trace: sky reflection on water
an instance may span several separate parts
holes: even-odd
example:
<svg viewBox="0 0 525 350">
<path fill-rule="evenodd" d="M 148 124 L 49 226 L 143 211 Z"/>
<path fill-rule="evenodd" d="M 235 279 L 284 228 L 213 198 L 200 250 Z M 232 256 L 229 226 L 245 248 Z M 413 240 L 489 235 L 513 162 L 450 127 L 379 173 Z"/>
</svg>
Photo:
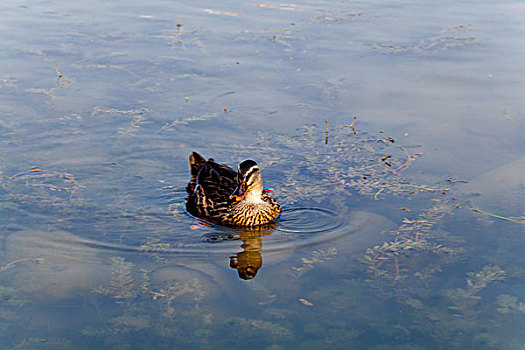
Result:
<svg viewBox="0 0 525 350">
<path fill-rule="evenodd" d="M 201 1 L 188 4 L 158 0 L 147 2 L 22 2 L 1 4 L 0 97 L 0 152 L 2 239 L 0 262 L 0 320 L 2 349 L 160 348 L 347 348 L 402 349 L 444 348 L 509 349 L 522 347 L 525 294 L 523 243 L 524 99 L 525 7 L 519 1 L 442 2 L 342 2 L 306 1 L 293 4 Z M 185 185 L 189 177 L 187 157 L 194 150 L 234 167 L 243 159 L 254 158 L 261 166 L 265 182 L 286 210 L 277 229 L 259 237 L 229 229 L 201 225 L 183 211 Z M 315 219 L 315 207 L 332 214 Z M 355 135 L 348 126 L 356 114 Z"/>
</svg>

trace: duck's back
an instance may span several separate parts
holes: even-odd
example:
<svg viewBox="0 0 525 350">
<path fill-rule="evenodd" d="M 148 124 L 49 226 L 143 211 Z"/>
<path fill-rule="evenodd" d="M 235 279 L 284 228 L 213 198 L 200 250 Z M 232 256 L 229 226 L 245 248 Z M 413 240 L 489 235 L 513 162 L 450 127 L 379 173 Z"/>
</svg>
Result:
<svg viewBox="0 0 525 350">
<path fill-rule="evenodd" d="M 216 163 L 211 159 L 207 160 L 194 151 L 190 157 L 191 179 L 187 186 L 188 198 L 186 205 L 186 210 L 193 215 L 220 224 L 229 223 L 228 210 L 231 205 L 230 196 L 236 188 L 236 182 L 237 172 L 225 165 Z"/>
</svg>

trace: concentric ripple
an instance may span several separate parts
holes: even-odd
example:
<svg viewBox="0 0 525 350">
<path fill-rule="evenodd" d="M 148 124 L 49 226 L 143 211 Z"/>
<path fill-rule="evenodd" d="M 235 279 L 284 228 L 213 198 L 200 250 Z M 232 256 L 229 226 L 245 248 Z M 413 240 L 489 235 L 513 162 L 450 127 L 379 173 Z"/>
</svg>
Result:
<svg viewBox="0 0 525 350">
<path fill-rule="evenodd" d="M 344 224 L 344 221 L 342 216 L 335 212 L 324 208 L 312 208 L 304 207 L 302 208 L 298 208 L 284 209 L 279 222 L 279 226 L 275 230 L 287 233 L 293 233 L 303 235 L 328 233 L 336 230 Z"/>
<path fill-rule="evenodd" d="M 350 222 L 346 216 L 325 208 L 305 207 L 297 207 L 283 210 L 280 221 L 271 236 L 266 239 L 264 245 L 264 251 L 275 251 L 292 249 L 303 246 L 321 244 L 355 232 L 360 225 L 359 220 Z"/>
<path fill-rule="evenodd" d="M 179 249 L 178 251 L 187 253 L 199 251 L 214 252 L 223 252 L 239 246 L 239 241 L 249 240 L 258 237 L 262 238 L 263 245 L 262 250 L 267 252 L 294 249 L 301 246 L 320 244 L 355 232 L 362 223 L 359 219 L 353 218 L 350 223 L 346 216 L 325 208 L 307 207 L 285 208 L 276 224 L 259 227 L 242 229 L 217 226 L 208 227 L 206 233 L 201 234 L 201 244 Z"/>
<path fill-rule="evenodd" d="M 237 249 L 242 242 L 260 237 L 262 241 L 262 251 L 270 252 L 293 249 L 302 246 L 320 244 L 355 232 L 362 224 L 361 220 L 354 216 L 349 220 L 350 215 L 344 215 L 325 208 L 307 207 L 297 207 L 295 208 L 285 208 L 277 222 L 273 224 L 250 228 L 231 228 L 208 224 L 202 228 L 205 232 L 199 231 L 188 232 L 173 237 L 172 246 L 178 247 L 172 252 L 183 253 L 221 253 Z M 191 235 L 195 239 L 200 238 L 200 243 L 195 242 L 191 243 L 187 240 Z M 194 219 L 201 223 L 200 219 Z M 187 245 L 182 242 L 190 243 Z"/>
<path fill-rule="evenodd" d="M 291 250 L 308 245 L 319 245 L 338 238 L 352 234 L 358 231 L 363 221 L 358 215 L 346 214 L 344 215 L 328 209 L 311 207 L 285 208 L 276 223 L 260 227 L 246 228 L 231 228 L 214 225 L 204 222 L 189 215 L 178 215 L 175 223 L 173 215 L 141 214 L 141 219 L 147 221 L 149 225 L 134 233 L 128 231 L 124 239 L 119 240 L 106 237 L 104 241 L 65 233 L 28 232 L 28 241 L 33 241 L 40 246 L 56 247 L 65 253 L 82 247 L 112 254 L 116 252 L 125 253 L 151 253 L 171 255 L 192 255 L 233 253 L 239 250 L 241 245 L 260 240 L 262 252 L 274 252 Z M 164 227 L 168 228 L 164 237 L 152 245 L 143 243 L 145 238 L 154 232 L 153 228 Z M 123 217 L 105 216 L 113 221 L 126 220 L 130 217 Z M 181 207 L 180 212 L 184 211 Z"/>
</svg>

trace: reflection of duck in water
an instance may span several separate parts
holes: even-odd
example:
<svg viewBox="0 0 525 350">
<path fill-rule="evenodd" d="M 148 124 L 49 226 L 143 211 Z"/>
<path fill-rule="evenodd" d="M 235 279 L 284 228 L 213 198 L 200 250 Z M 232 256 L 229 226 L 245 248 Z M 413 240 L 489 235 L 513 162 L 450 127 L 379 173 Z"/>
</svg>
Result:
<svg viewBox="0 0 525 350">
<path fill-rule="evenodd" d="M 271 233 L 262 233 L 265 231 L 248 231 L 240 234 L 240 239 L 244 240 L 241 246 L 244 250 L 230 257 L 230 267 L 238 270 L 238 274 L 241 279 L 248 280 L 254 278 L 261 267 L 263 262 L 263 259 L 261 254 L 262 246 L 262 236 L 266 235 Z"/>
<path fill-rule="evenodd" d="M 239 165 L 237 172 L 225 165 L 217 163 L 212 159 L 207 160 L 194 151 L 189 158 L 191 178 L 187 186 L 188 195 L 186 206 L 187 211 L 193 215 L 217 224 L 237 226 L 254 226 L 271 222 L 277 218 L 281 212 L 281 206 L 263 190 L 262 176 L 257 163 L 252 160 L 246 160 Z"/>
</svg>

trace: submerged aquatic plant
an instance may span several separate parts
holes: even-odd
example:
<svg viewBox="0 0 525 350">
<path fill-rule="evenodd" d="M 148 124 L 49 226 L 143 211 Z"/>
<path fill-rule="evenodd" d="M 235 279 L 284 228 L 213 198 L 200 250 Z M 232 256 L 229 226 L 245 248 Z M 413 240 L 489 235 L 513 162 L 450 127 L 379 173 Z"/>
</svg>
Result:
<svg viewBox="0 0 525 350">
<path fill-rule="evenodd" d="M 512 313 L 522 314 L 525 315 L 525 303 L 518 300 L 518 298 L 511 295 L 502 294 L 497 297 L 497 304 L 499 305 L 498 312 L 505 314 Z"/>
<path fill-rule="evenodd" d="M 155 300 L 164 300 L 166 304 L 166 311 L 164 316 L 168 317 L 172 317 L 175 312 L 175 309 L 172 304 L 174 300 L 186 294 L 190 294 L 192 298 L 195 303 L 199 301 L 203 298 L 205 294 L 201 282 L 196 278 L 185 281 L 180 281 L 174 280 L 168 283 L 167 286 L 157 291 L 150 291 L 154 301 Z"/>
<path fill-rule="evenodd" d="M 331 248 L 326 251 L 319 249 L 312 252 L 311 258 L 301 258 L 302 265 L 297 267 L 291 267 L 293 271 L 297 274 L 297 278 L 301 276 L 305 273 L 313 269 L 314 269 L 314 265 L 331 259 L 337 255 L 337 248 Z"/>
<path fill-rule="evenodd" d="M 258 301 L 258 305 L 269 305 L 274 303 L 278 298 L 278 294 L 269 286 L 267 284 L 261 283 L 255 280 L 251 280 L 253 281 L 248 286 Z"/>
<path fill-rule="evenodd" d="M 99 287 L 94 290 L 95 293 L 109 295 L 114 298 L 117 303 L 121 303 L 128 302 L 137 296 L 137 291 L 133 279 L 131 275 L 131 271 L 134 266 L 134 264 L 125 260 L 123 257 L 113 257 L 110 259 L 111 265 L 112 279 L 109 288 L 105 287 Z"/>
<path fill-rule="evenodd" d="M 488 285 L 497 281 L 503 281 L 506 275 L 505 271 L 496 265 L 488 265 L 483 267 L 481 271 L 477 272 L 471 272 L 467 274 L 467 280 L 466 278 L 467 286 L 466 290 L 468 296 L 474 296 L 480 291 L 488 286 Z"/>
<path fill-rule="evenodd" d="M 13 288 L 1 285 L 0 286 L 0 296 L 1 304 L 11 306 L 21 306 L 26 305 L 30 303 L 30 301 L 20 296 L 18 291 Z M 4 310 L 0 310 L 0 319 L 11 318 L 8 316 L 7 318 Z"/>
<path fill-rule="evenodd" d="M 1 186 L 6 192 L 2 197 L 2 202 L 12 202 L 16 204 L 25 204 L 45 206 L 65 207 L 64 203 L 71 203 L 78 199 L 80 191 L 85 188 L 81 183 L 77 181 L 73 175 L 69 173 L 56 171 L 50 171 L 37 168 L 21 172 L 6 178 L 2 181 Z"/>
<path fill-rule="evenodd" d="M 424 279 L 441 270 L 441 266 L 455 261 L 462 248 L 452 248 L 442 244 L 449 239 L 447 234 L 437 232 L 436 227 L 449 212 L 454 208 L 454 204 L 440 202 L 426 211 L 416 219 L 404 219 L 402 225 L 397 229 L 390 232 L 394 240 L 368 248 L 363 260 L 367 267 L 369 273 L 375 278 L 397 281 L 411 277 L 415 277 L 419 279 Z M 429 254 L 435 257 L 428 260 Z"/>
<path fill-rule="evenodd" d="M 412 184 L 402 177 L 401 173 L 423 154 L 418 152 L 410 153 L 407 148 L 398 145 L 394 139 L 381 135 L 377 136 L 364 133 L 356 134 L 353 126 L 335 125 L 328 132 L 328 127 L 313 126 L 305 127 L 303 134 L 297 137 L 275 134 L 259 133 L 256 142 L 257 146 L 249 150 L 251 156 L 258 159 L 266 169 L 278 164 L 283 180 L 278 192 L 284 203 L 291 204 L 303 200 L 313 200 L 319 202 L 326 200 L 341 201 L 353 192 L 376 199 L 388 194 L 414 194 L 420 192 L 443 192 L 449 189 L 438 187 Z M 236 145 L 232 148 L 238 153 L 247 153 L 246 146 Z"/>
<path fill-rule="evenodd" d="M 167 263 L 168 261 L 165 254 L 162 254 L 163 251 L 167 251 L 172 248 L 171 244 L 162 242 L 161 238 L 155 237 L 147 237 L 146 241 L 141 244 L 139 248 L 140 251 L 149 255 L 160 264 L 163 263 Z"/>
<path fill-rule="evenodd" d="M 487 265 L 478 272 L 471 272 L 467 274 L 466 282 L 467 284 L 466 288 L 462 289 L 458 289 L 451 291 L 447 294 L 448 299 L 454 304 L 448 307 L 455 312 L 454 316 L 461 317 L 471 316 L 477 312 L 473 310 L 473 306 L 475 306 L 481 298 L 477 295 L 481 290 L 485 289 L 488 285 L 498 281 L 503 281 L 506 275 L 505 271 L 498 266 L 494 265 Z"/>
<path fill-rule="evenodd" d="M 108 322 L 113 328 L 118 328 L 122 332 L 133 331 L 137 331 L 151 327 L 148 321 L 145 317 L 141 317 L 126 315 L 122 315 L 124 316 L 119 316 L 109 319 Z"/>
<path fill-rule="evenodd" d="M 260 332 L 270 337 L 275 340 L 282 340 L 280 341 L 289 340 L 293 334 L 291 330 L 277 323 L 260 320 L 249 319 L 241 317 L 230 318 L 227 322 L 228 324 L 236 327 L 240 331 L 239 335 L 243 335 L 251 338 L 254 336 L 254 332 Z"/>
<path fill-rule="evenodd" d="M 121 257 L 112 257 L 111 260 L 112 280 L 111 282 L 110 293 L 114 299 L 118 302 L 122 302 L 126 300 L 133 299 L 137 294 L 135 290 L 135 286 L 131 275 L 131 271 L 135 264 L 125 261 L 125 259 Z"/>
<path fill-rule="evenodd" d="M 195 116 L 187 117 L 182 118 L 174 120 L 162 126 L 156 133 L 160 132 L 172 130 L 182 125 L 186 125 L 192 122 L 199 121 L 204 121 L 209 120 L 215 117 L 217 115 L 214 113 L 203 113 L 205 114 Z"/>
<path fill-rule="evenodd" d="M 20 291 L 13 288 L 7 285 L 0 285 L 0 303 L 4 306 L 22 306 L 30 303 L 30 301 L 20 295 Z M 20 264 L 25 263 L 41 264 L 41 263 L 45 262 L 45 259 L 39 258 L 27 258 L 19 259 L 12 261 L 0 267 L 0 274 L 11 269 Z M 9 313 L 5 310 L 0 309 L 0 319 L 10 318 Z M 6 280 L 5 278 L 1 279 L 5 282 Z"/>
<path fill-rule="evenodd" d="M 363 11 L 354 11 L 348 12 L 332 11 L 322 10 L 323 14 L 311 18 L 305 23 L 316 23 L 333 24 L 351 21 L 356 21 L 367 17 Z"/>
<path fill-rule="evenodd" d="M 45 350 L 49 349 L 50 350 L 71 349 L 71 340 L 67 339 L 57 338 L 46 338 L 46 339 L 35 337 L 31 337 L 24 339 L 17 344 L 10 347 L 5 347 L 6 350 Z"/>
<path fill-rule="evenodd" d="M 125 315 L 113 317 L 107 320 L 105 327 L 102 328 L 86 327 L 80 331 L 81 335 L 88 337 L 106 337 L 110 336 L 112 337 L 120 335 L 129 335 L 129 333 L 141 331 L 151 327 L 150 320 L 146 315 L 136 316 L 125 314 Z M 116 342 L 122 344 L 121 340 Z"/>
<path fill-rule="evenodd" d="M 471 34 L 473 30 L 472 25 L 461 25 L 453 27 L 445 28 L 437 34 L 433 36 L 421 39 L 417 45 L 406 45 L 402 46 L 383 44 L 379 44 L 376 46 L 392 54 L 405 53 L 420 55 L 429 55 L 455 48 L 469 46 L 473 45 L 477 43 L 477 38 Z"/>
</svg>

